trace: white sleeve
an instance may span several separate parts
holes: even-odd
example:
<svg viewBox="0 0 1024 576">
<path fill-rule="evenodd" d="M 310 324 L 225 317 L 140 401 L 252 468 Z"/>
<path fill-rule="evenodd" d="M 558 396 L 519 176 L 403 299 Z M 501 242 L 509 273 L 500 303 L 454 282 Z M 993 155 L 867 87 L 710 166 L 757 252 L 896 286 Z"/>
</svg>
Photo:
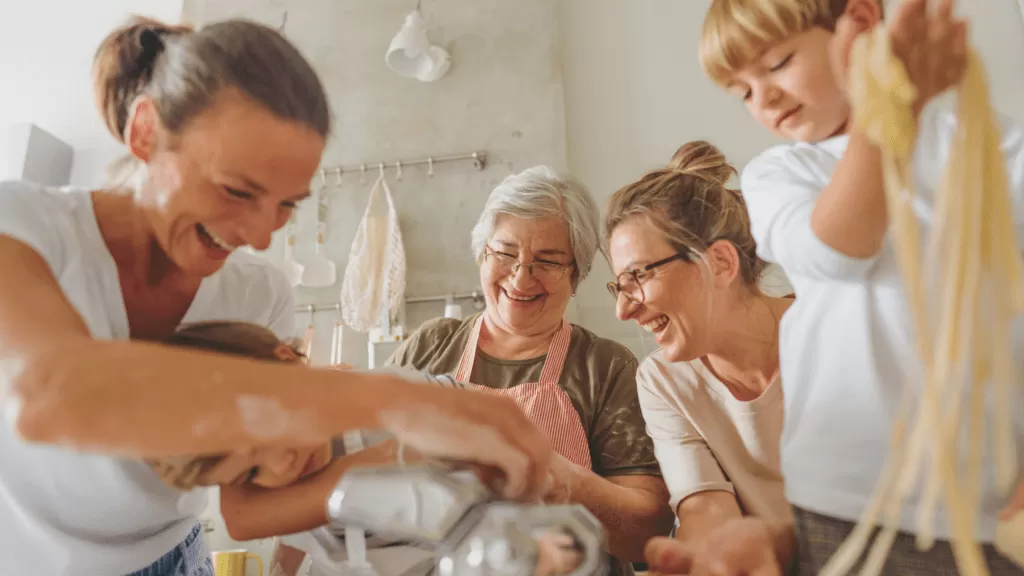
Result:
<svg viewBox="0 0 1024 576">
<path fill-rule="evenodd" d="M 796 152 L 777 147 L 764 153 L 750 162 L 743 171 L 741 179 L 741 190 L 748 208 L 752 232 L 758 248 L 758 253 L 764 260 L 779 264 L 789 277 L 801 276 L 823 280 L 858 280 L 867 275 L 877 259 L 877 255 L 870 258 L 856 258 L 845 255 L 824 243 L 812 230 L 811 219 L 815 204 L 824 186 L 809 167 L 804 167 Z"/>
<path fill-rule="evenodd" d="M 29 183 L 14 181 L 0 182 L 0 236 L 6 236 L 24 243 L 40 255 L 49 265 L 55 276 L 59 277 L 64 258 L 63 247 L 59 229 L 67 225 L 65 212 L 50 192 Z"/>
<path fill-rule="evenodd" d="M 676 410 L 659 392 L 652 376 L 647 370 L 653 369 L 648 362 L 644 362 L 637 374 L 638 393 L 641 410 L 647 425 L 647 432 L 653 441 L 655 453 L 670 495 L 669 503 L 674 515 L 680 502 L 688 496 L 705 491 L 725 491 L 735 494 L 735 490 L 703 437 L 685 415 Z"/>
<path fill-rule="evenodd" d="M 998 117 L 1002 130 L 1001 149 L 1006 160 L 1009 190 L 1014 212 L 1014 223 L 1018 242 L 1024 243 L 1024 130 L 1019 123 L 1005 116 Z"/>
<path fill-rule="evenodd" d="M 268 328 L 276 334 L 281 340 L 286 340 L 295 336 L 295 300 L 292 288 L 284 274 L 275 267 L 271 267 L 269 280 L 273 288 L 273 299 Z"/>
<path fill-rule="evenodd" d="M 957 117 L 955 112 L 937 105 L 926 108 L 919 123 L 917 145 L 914 158 L 914 173 L 916 192 L 931 195 L 933 199 L 940 191 L 946 172 L 946 166 L 956 135 Z M 1008 190 L 1013 204 L 1014 223 L 1018 241 L 1024 243 L 1024 126 L 1005 115 L 997 114 L 995 120 L 1000 130 L 1000 147 L 1006 166 Z"/>
</svg>

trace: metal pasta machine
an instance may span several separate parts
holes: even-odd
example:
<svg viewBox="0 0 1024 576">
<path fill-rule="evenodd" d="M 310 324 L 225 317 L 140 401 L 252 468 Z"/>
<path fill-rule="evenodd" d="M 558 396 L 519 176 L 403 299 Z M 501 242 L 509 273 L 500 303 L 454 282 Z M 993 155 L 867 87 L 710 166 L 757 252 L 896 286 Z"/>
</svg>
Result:
<svg viewBox="0 0 1024 576">
<path fill-rule="evenodd" d="M 581 505 L 531 505 L 501 501 L 471 472 L 450 470 L 434 465 L 394 466 L 352 469 L 344 475 L 328 498 L 329 530 L 350 540 L 368 535 L 375 541 L 403 542 L 432 552 L 430 572 L 439 576 L 603 576 L 610 573 L 611 558 L 606 551 L 604 530 L 596 518 Z"/>
</svg>

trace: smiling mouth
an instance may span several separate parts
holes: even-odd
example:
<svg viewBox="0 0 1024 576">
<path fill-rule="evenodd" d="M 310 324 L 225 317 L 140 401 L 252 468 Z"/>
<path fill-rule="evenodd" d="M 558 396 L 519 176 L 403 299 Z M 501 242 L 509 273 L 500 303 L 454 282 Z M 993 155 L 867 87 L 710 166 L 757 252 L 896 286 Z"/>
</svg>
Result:
<svg viewBox="0 0 1024 576">
<path fill-rule="evenodd" d="M 801 107 L 799 106 L 780 116 L 776 123 L 776 129 L 780 128 L 786 121 L 800 111 Z"/>
<path fill-rule="evenodd" d="M 514 302 L 521 303 L 529 303 L 534 302 L 540 299 L 544 294 L 539 294 L 531 296 L 517 295 L 510 294 L 506 289 L 502 288 L 501 290 L 505 297 Z"/>
<path fill-rule="evenodd" d="M 668 316 L 661 315 L 657 317 L 641 324 L 641 327 L 647 331 L 654 334 L 660 334 L 668 326 L 669 322 Z"/>
<path fill-rule="evenodd" d="M 236 248 L 224 240 L 219 237 L 201 224 L 196 223 L 196 228 L 198 235 L 205 245 L 209 248 L 221 250 L 227 252 L 231 252 Z"/>
</svg>

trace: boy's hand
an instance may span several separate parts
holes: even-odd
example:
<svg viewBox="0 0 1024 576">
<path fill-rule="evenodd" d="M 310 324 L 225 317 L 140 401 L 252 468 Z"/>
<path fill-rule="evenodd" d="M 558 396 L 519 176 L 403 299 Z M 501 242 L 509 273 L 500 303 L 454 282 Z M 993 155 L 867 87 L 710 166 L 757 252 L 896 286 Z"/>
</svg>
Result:
<svg viewBox="0 0 1024 576">
<path fill-rule="evenodd" d="M 1000 521 L 1007 521 L 1013 518 L 1018 513 L 1024 509 L 1024 481 L 1020 481 L 1005 508 L 1000 512 Z"/>
<path fill-rule="evenodd" d="M 934 10 L 928 11 L 929 0 L 903 0 L 895 8 L 889 20 L 889 30 L 893 52 L 903 63 L 910 79 L 917 88 L 918 98 L 913 110 L 915 118 L 929 101 L 959 83 L 966 67 L 967 53 L 967 22 L 952 16 L 953 0 L 938 0 Z M 837 22 L 836 31 L 830 46 L 830 59 L 839 86 L 845 91 L 849 70 L 849 59 L 854 40 L 861 34 L 869 30 L 863 20 L 845 14 Z"/>
<path fill-rule="evenodd" d="M 934 10 L 928 10 L 928 0 L 904 0 L 893 12 L 890 29 L 893 53 L 903 62 L 908 74 L 918 91 L 918 100 L 915 104 L 915 117 L 936 96 L 959 84 L 965 70 L 967 61 L 967 21 L 952 17 L 953 0 L 939 0 Z"/>
<path fill-rule="evenodd" d="M 658 537 L 649 541 L 645 548 L 645 557 L 651 571 L 663 574 L 698 576 L 780 576 L 783 570 L 778 559 L 777 540 L 771 527 L 762 519 L 747 517 L 733 520 L 711 531 L 702 542 L 688 543 L 665 537 Z"/>
<path fill-rule="evenodd" d="M 829 46 L 829 57 L 835 81 L 845 95 L 847 89 L 850 57 L 854 40 L 861 34 L 870 30 L 869 26 L 863 19 L 857 18 L 849 14 L 845 14 L 837 20 L 836 29 Z"/>
</svg>

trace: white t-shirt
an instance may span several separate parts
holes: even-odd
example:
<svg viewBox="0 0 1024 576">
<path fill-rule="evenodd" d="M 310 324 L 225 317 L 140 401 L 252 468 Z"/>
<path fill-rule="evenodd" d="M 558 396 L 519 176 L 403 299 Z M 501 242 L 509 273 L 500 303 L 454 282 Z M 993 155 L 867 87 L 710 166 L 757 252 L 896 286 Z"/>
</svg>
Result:
<svg viewBox="0 0 1024 576">
<path fill-rule="evenodd" d="M 866 508 L 887 456 L 891 425 L 900 408 L 901 394 L 912 375 L 918 373 L 909 311 L 891 240 L 887 239 L 880 253 L 868 259 L 850 258 L 825 244 L 811 230 L 811 215 L 817 198 L 827 185 L 846 148 L 849 137 L 841 136 L 815 144 L 799 143 L 773 147 L 755 158 L 742 172 L 741 187 L 749 209 L 753 233 L 762 259 L 781 264 L 798 298 L 782 319 L 780 337 L 781 376 L 785 392 L 785 420 L 781 445 L 782 465 L 788 500 L 801 508 L 855 522 Z M 932 224 L 935 199 L 956 124 L 955 115 L 931 106 L 921 117 L 913 170 L 917 213 L 924 234 Z M 1018 126 L 1004 120 L 1002 146 L 1007 162 L 1018 238 L 1024 239 L 1024 134 Z M 1006 500 L 995 494 L 990 475 L 983 493 L 979 539 L 991 542 L 999 509 Z M 901 527 L 913 532 L 916 494 L 904 507 Z M 1024 361 L 1024 326 L 1018 321 L 1014 341 L 1016 359 Z M 1018 448 L 1024 448 L 1019 397 L 1014 404 Z M 947 540 L 951 536 L 941 515 L 936 524 L 937 536 Z"/>
<path fill-rule="evenodd" d="M 670 506 L 674 512 L 682 500 L 691 495 L 706 491 L 726 491 L 734 494 L 744 513 L 773 520 L 788 520 L 792 515 L 785 497 L 779 459 L 779 440 L 783 423 L 783 395 L 777 379 L 756 399 L 747 402 L 736 399 L 729 390 L 701 361 L 671 362 L 666 360 L 662 350 L 657 350 L 642 362 L 637 373 L 638 394 L 648 433 L 654 442 L 655 452 L 670 494 Z"/>
<path fill-rule="evenodd" d="M 61 575 L 120 575 L 143 568 L 174 548 L 197 523 L 196 515 L 204 509 L 206 496 L 203 489 L 184 494 L 167 487 L 148 466 L 137 461 L 83 453 L 57 447 L 27 444 L 14 434 L 11 422 L 0 425 L 0 572 L 6 574 Z M 129 339 L 129 329 L 115 263 L 98 230 L 90 194 L 85 190 L 48 189 L 22 182 L 0 182 L 0 235 L 12 237 L 34 248 L 47 262 L 66 295 L 96 339 Z M 292 290 L 281 272 L 255 256 L 236 251 L 219 272 L 205 279 L 183 321 L 240 320 L 266 325 L 281 337 L 292 337 L 294 319 Z"/>
</svg>

